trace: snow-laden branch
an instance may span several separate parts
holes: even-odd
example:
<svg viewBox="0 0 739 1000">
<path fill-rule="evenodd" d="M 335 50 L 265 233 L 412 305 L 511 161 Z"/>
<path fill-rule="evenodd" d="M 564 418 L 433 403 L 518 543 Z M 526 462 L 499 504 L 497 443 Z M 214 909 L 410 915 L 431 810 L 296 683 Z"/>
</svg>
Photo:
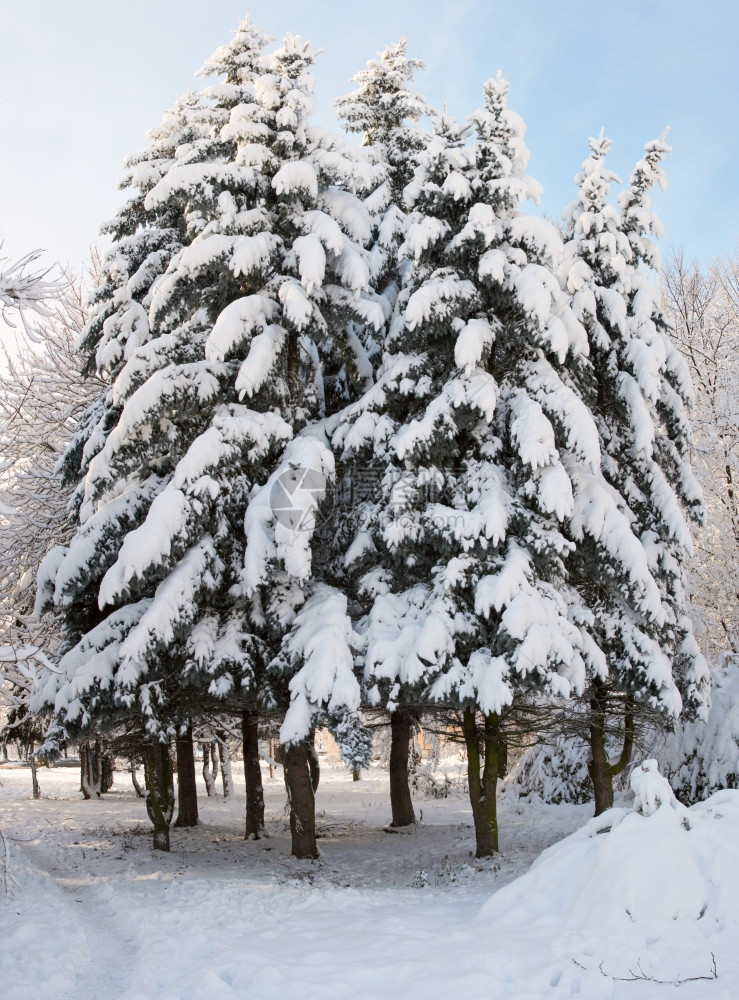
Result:
<svg viewBox="0 0 739 1000">
<path fill-rule="evenodd" d="M 14 327 L 11 317 L 11 313 L 18 312 L 27 334 L 34 339 L 26 321 L 26 313 L 31 312 L 41 316 L 48 316 L 46 304 L 57 297 L 63 290 L 67 283 L 63 278 L 48 278 L 53 268 L 37 268 L 33 266 L 41 255 L 42 250 L 35 250 L 12 263 L 8 257 L 0 257 L 0 317 L 7 325 Z M 4 244 L 0 243 L 0 251 Z"/>
</svg>

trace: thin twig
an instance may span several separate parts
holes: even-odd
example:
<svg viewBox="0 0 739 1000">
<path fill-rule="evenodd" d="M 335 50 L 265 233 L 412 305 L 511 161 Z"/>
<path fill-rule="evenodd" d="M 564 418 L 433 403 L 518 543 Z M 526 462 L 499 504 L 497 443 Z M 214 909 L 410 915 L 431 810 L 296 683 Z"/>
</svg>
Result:
<svg viewBox="0 0 739 1000">
<path fill-rule="evenodd" d="M 703 980 L 714 980 L 718 978 L 717 968 L 715 956 L 711 951 L 712 967 L 710 974 L 687 977 L 681 977 L 679 973 L 674 980 L 666 980 L 658 979 L 652 975 L 646 973 L 641 964 L 641 960 L 638 960 L 637 965 L 638 973 L 633 970 L 629 970 L 630 975 L 626 977 L 615 976 L 604 971 L 604 961 L 600 963 L 599 969 L 602 975 L 615 981 L 631 982 L 634 981 L 646 981 L 653 982 L 657 984 L 678 986 L 689 982 L 693 982 Z M 576 965 L 580 964 L 573 959 Z"/>
</svg>

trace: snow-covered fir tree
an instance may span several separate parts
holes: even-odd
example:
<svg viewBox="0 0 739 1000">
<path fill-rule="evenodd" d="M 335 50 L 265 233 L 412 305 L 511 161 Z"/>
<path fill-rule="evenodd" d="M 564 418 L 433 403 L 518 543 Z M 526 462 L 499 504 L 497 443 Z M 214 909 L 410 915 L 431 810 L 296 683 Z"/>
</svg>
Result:
<svg viewBox="0 0 739 1000">
<path fill-rule="evenodd" d="M 219 133 L 228 121 L 235 92 L 252 101 L 265 39 L 247 22 L 239 27 L 230 55 L 219 49 L 211 61 L 213 70 L 223 72 L 227 106 L 223 107 L 207 93 L 185 95 L 164 117 L 161 126 L 149 134 L 150 144 L 144 152 L 129 158 L 122 186 L 134 191 L 114 220 L 103 227 L 115 239 L 106 261 L 106 278 L 93 297 L 94 314 L 79 348 L 88 355 L 90 366 L 106 374 L 110 385 L 83 421 L 64 458 L 68 480 L 82 480 L 78 494 L 81 527 L 57 574 L 58 553 L 49 555 L 53 587 L 40 586 L 39 600 L 52 602 L 63 611 L 70 647 L 100 622 L 99 591 L 101 580 L 118 558 L 123 538 L 142 524 L 150 504 L 167 479 L 133 463 L 129 474 L 123 474 L 110 494 L 91 501 L 89 488 L 107 462 L 103 452 L 121 420 L 127 404 L 154 371 L 202 357 L 202 348 L 157 323 L 151 313 L 154 287 L 179 252 L 201 231 L 202 206 L 212 200 L 213 187 L 235 147 L 222 141 Z M 83 726 L 94 718 L 106 723 L 125 709 L 108 685 L 107 709 L 77 720 Z M 155 723 L 151 751 L 160 757 L 165 749 Z M 133 697 L 127 707 L 135 714 L 141 710 Z M 162 772 L 162 761 L 154 761 L 149 771 Z M 169 735 L 176 720 L 169 719 Z M 236 88 L 241 71 L 241 90 Z M 183 726 L 187 713 L 180 713 Z M 72 675 L 79 664 L 71 664 Z"/>
<path fill-rule="evenodd" d="M 103 261 L 101 278 L 89 302 L 90 319 L 77 345 L 87 375 L 100 377 L 99 392 L 83 415 L 60 464 L 64 488 L 77 487 L 71 507 L 73 518 L 79 525 L 85 478 L 92 460 L 100 452 L 119 419 L 124 402 L 136 388 L 137 367 L 155 335 L 148 317 L 153 285 L 166 270 L 173 257 L 189 240 L 183 200 L 175 196 L 153 206 L 146 203 L 148 195 L 182 156 L 202 156 L 202 146 L 211 144 L 214 126 L 201 95 L 187 93 L 164 116 L 160 125 L 148 133 L 149 144 L 144 151 L 128 158 L 120 186 L 132 194 L 113 219 L 103 225 L 102 231 L 114 240 Z M 99 621 L 97 585 L 101 576 L 115 558 L 121 535 L 139 523 L 152 484 L 128 483 L 116 504 L 111 505 L 83 531 L 87 551 L 77 550 L 64 566 L 76 576 L 52 597 L 49 586 L 41 589 L 38 611 L 55 607 L 62 612 L 68 647 Z M 52 576 L 66 553 L 57 548 L 48 555 Z M 158 745 L 151 750 L 161 755 L 166 749 Z M 160 765 L 150 769 L 151 773 L 162 773 Z"/>
<path fill-rule="evenodd" d="M 383 297 L 391 314 L 401 282 L 400 272 L 404 266 L 397 253 L 402 242 L 405 212 L 404 191 L 412 179 L 420 157 L 428 142 L 429 132 L 420 125 L 420 118 L 433 115 L 433 110 L 421 95 L 410 87 L 417 71 L 424 68 L 423 62 L 407 54 L 407 39 L 401 38 L 397 43 L 389 45 L 351 79 L 359 85 L 355 91 L 335 101 L 336 115 L 348 132 L 361 134 L 363 144 L 381 169 L 384 179 L 372 192 L 366 203 L 372 215 L 371 267 L 374 287 Z"/>
<path fill-rule="evenodd" d="M 363 134 L 363 145 L 375 150 L 388 167 L 387 186 L 388 201 L 402 204 L 403 189 L 412 179 L 415 168 L 428 139 L 426 132 L 418 124 L 421 117 L 430 113 L 430 107 L 423 98 L 409 87 L 417 71 L 425 67 L 421 60 L 408 56 L 407 39 L 401 38 L 397 43 L 389 45 L 351 79 L 360 86 L 350 94 L 337 99 L 334 103 L 338 117 L 348 131 Z"/>
<path fill-rule="evenodd" d="M 373 227 L 371 246 L 372 278 L 375 289 L 383 299 L 389 321 L 392 315 L 402 283 L 402 275 L 409 263 L 400 256 L 406 218 L 404 192 L 412 179 L 420 157 L 429 140 L 429 133 L 419 125 L 420 118 L 434 114 L 427 102 L 410 86 L 417 71 L 424 68 L 422 61 L 407 56 L 407 39 L 401 38 L 399 42 L 388 46 L 352 79 L 359 85 L 354 92 L 335 101 L 337 116 L 348 132 L 362 133 L 363 141 L 384 172 L 384 180 L 365 201 L 371 211 Z M 391 713 L 390 796 L 392 814 L 391 825 L 401 827 L 413 823 L 415 819 L 408 778 L 408 761 L 415 715 L 403 706 Z M 381 360 L 382 339 L 375 338 L 371 358 L 377 365 Z"/>
<path fill-rule="evenodd" d="M 657 266 L 659 254 L 651 237 L 660 235 L 659 222 L 650 210 L 647 192 L 654 183 L 664 183 L 660 163 L 669 148 L 663 138 L 648 145 L 616 207 L 607 202 L 610 183 L 615 179 L 604 163 L 611 142 L 602 136 L 591 141 L 591 153 L 577 178 L 579 196 L 565 214 L 570 233 L 560 274 L 573 299 L 574 310 L 588 332 L 591 365 L 580 380 L 581 391 L 597 423 L 602 475 L 609 486 L 609 508 L 590 508 L 589 517 L 601 519 L 600 538 L 589 531 L 580 517 L 571 521 L 570 536 L 575 544 L 568 564 L 570 577 L 589 613 L 581 624 L 597 653 L 586 694 L 590 712 L 590 768 L 598 813 L 613 804 L 612 777 L 628 763 L 633 736 L 635 704 L 642 703 L 674 719 L 681 711 L 702 712 L 708 687 L 706 666 L 694 640 L 687 611 L 688 595 L 685 566 L 693 545 L 684 514 L 702 520 L 701 493 L 689 465 L 689 412 L 693 397 L 688 368 L 671 340 L 657 289 L 645 268 Z M 610 761 L 604 740 L 613 712 L 623 717 L 624 745 L 618 760 Z"/>
<path fill-rule="evenodd" d="M 569 374 L 587 364 L 587 338 L 553 272 L 562 249 L 555 227 L 518 210 L 521 199 L 538 194 L 538 185 L 523 173 L 528 159 L 521 120 L 506 108 L 507 83 L 498 77 L 484 85 L 485 104 L 463 129 L 447 116 L 440 118 L 409 192 L 412 203 L 402 253 L 411 262 L 376 384 L 339 424 L 333 438 L 358 483 L 367 467 L 373 471 L 355 508 L 356 533 L 346 555 L 367 613 L 361 627 L 365 644 L 365 680 L 371 702 L 390 709 L 422 700 L 457 706 L 463 714 L 478 856 L 498 850 L 495 795 L 504 716 L 520 692 L 537 691 L 563 695 L 582 690 L 592 659 L 581 624 L 580 600 L 567 584 L 565 562 L 572 549 L 563 527 L 578 515 L 588 531 L 598 531 L 587 510 L 594 501 L 610 499 L 601 476 L 597 429 Z"/>
<path fill-rule="evenodd" d="M 363 158 L 338 137 L 308 125 L 314 104 L 311 48 L 293 35 L 264 63 L 264 39 L 247 23 L 210 63 L 226 76 L 225 83 L 208 90 L 216 138 L 177 149 L 174 162 L 145 198 L 146 211 L 161 212 L 174 203 L 181 206 L 188 239 L 149 291 L 148 339 L 129 353 L 112 386 L 113 423 L 87 467 L 81 489 L 80 528 L 68 551 L 50 556 L 40 581 L 41 598 L 64 608 L 70 647 L 41 696 L 55 705 L 60 725 L 78 728 L 128 712 L 139 713 L 153 739 L 170 739 L 198 706 L 230 698 L 268 709 L 289 708 L 282 737 L 300 772 L 314 721 L 324 712 L 357 711 L 360 697 L 350 657 L 323 664 L 320 682 L 311 684 L 312 645 L 303 638 L 311 613 L 346 632 L 345 599 L 338 593 L 310 592 L 312 507 L 298 526 L 275 513 L 274 490 L 287 485 L 289 494 L 308 469 L 325 482 L 332 474 L 333 458 L 317 421 L 366 384 L 367 359 L 353 325 L 382 321 L 382 309 L 368 294 L 369 215 L 351 189 L 368 175 Z M 316 853 L 305 816 L 294 844 L 297 852 Z M 293 625 L 285 656 L 279 656 L 283 635 Z M 95 600 L 79 615 L 80 594 Z"/>
</svg>

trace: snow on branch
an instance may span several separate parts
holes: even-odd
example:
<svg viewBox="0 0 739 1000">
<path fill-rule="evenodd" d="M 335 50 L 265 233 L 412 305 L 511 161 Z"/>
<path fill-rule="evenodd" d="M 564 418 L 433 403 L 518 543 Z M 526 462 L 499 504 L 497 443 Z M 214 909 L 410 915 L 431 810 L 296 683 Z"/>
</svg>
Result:
<svg viewBox="0 0 739 1000">
<path fill-rule="evenodd" d="M 46 279 L 51 269 L 31 269 L 41 254 L 42 250 L 36 250 L 11 263 L 9 257 L 0 257 L 0 318 L 11 327 L 15 326 L 8 314 L 13 311 L 18 312 L 27 334 L 33 338 L 25 320 L 24 312 L 31 311 L 43 316 L 47 315 L 44 303 L 54 298 L 62 291 L 67 283 L 62 279 Z M 4 244 L 0 243 L 0 251 Z"/>
</svg>

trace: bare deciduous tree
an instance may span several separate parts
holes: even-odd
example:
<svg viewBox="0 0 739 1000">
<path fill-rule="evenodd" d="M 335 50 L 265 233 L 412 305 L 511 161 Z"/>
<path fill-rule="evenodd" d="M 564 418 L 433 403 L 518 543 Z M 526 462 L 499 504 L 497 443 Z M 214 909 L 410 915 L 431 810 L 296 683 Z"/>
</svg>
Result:
<svg viewBox="0 0 739 1000">
<path fill-rule="evenodd" d="M 31 255 L 0 273 L 0 314 L 13 307 L 24 317 L 24 329 L 15 352 L 4 349 L 2 388 L 0 392 L 0 702 L 9 707 L 16 722 L 22 721 L 39 665 L 53 669 L 49 656 L 57 649 L 60 637 L 56 622 L 48 615 L 38 622 L 33 615 L 36 573 L 49 548 L 66 544 L 73 528 L 68 507 L 75 484 L 63 487 L 57 465 L 85 409 L 106 389 L 101 380 L 82 375 L 82 362 L 74 348 L 86 321 L 84 281 L 67 276 L 64 281 L 45 281 L 46 272 L 28 272 L 28 266 L 38 255 Z M 94 254 L 93 271 L 99 265 Z"/>
<path fill-rule="evenodd" d="M 686 263 L 682 253 L 674 253 L 664 268 L 664 296 L 674 326 L 676 342 L 689 364 L 696 392 L 696 402 L 693 423 L 695 442 L 695 466 L 703 486 L 708 514 L 707 528 L 697 539 L 693 586 L 693 602 L 700 612 L 705 636 L 714 653 L 727 648 L 739 652 L 739 449 L 739 255 L 718 259 L 706 267 Z"/>
</svg>

